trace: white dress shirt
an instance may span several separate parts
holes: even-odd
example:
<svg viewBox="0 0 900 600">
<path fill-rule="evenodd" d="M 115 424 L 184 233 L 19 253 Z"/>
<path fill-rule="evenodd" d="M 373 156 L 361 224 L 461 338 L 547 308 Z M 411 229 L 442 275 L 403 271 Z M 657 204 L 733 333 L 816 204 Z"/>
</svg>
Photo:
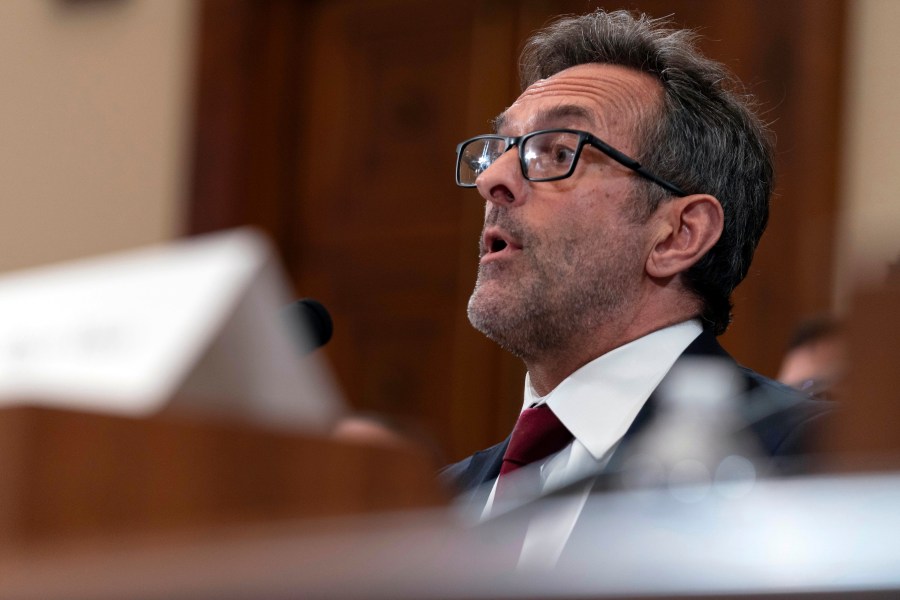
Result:
<svg viewBox="0 0 900 600">
<path fill-rule="evenodd" d="M 656 331 L 613 350 L 579 368 L 544 397 L 537 396 L 531 385 L 530 377 L 526 374 L 523 409 L 545 403 L 574 436 L 574 440 L 561 451 L 515 472 L 515 476 L 537 478 L 529 488 L 545 494 L 602 470 L 646 401 L 686 348 L 703 331 L 699 320 L 691 320 Z M 520 565 L 547 563 L 555 539 L 560 552 L 587 497 L 589 482 L 582 493 L 573 495 L 571 510 L 564 515 L 556 513 L 549 523 L 533 522 L 525 541 Z M 496 490 L 496 481 L 482 516 L 491 516 Z"/>
</svg>

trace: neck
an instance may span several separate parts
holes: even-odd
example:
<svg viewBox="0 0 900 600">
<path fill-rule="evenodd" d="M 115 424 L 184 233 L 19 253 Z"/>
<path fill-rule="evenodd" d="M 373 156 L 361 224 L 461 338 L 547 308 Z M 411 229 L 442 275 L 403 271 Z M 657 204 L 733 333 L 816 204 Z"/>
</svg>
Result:
<svg viewBox="0 0 900 600">
<path fill-rule="evenodd" d="M 523 359 L 529 373 L 531 384 L 537 394 L 543 396 L 555 389 L 561 382 L 584 365 L 617 348 L 660 329 L 686 321 L 699 315 L 698 303 L 692 299 L 686 299 L 675 304 L 659 304 L 655 311 L 646 306 L 639 307 L 631 312 L 630 318 L 619 319 L 614 323 L 606 323 L 586 330 L 575 338 L 570 339 L 564 346 L 536 357 Z"/>
</svg>

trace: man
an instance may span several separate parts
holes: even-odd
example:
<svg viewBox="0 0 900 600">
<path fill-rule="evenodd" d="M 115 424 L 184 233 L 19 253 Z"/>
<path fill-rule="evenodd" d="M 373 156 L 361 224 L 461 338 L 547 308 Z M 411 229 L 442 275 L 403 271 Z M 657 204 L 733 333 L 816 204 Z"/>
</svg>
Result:
<svg viewBox="0 0 900 600">
<path fill-rule="evenodd" d="M 691 32 L 666 28 L 666 23 L 622 11 L 564 18 L 529 39 L 520 64 L 524 93 L 495 120 L 496 134 L 472 138 L 458 147 L 457 184 L 475 188 L 487 203 L 477 280 L 467 311 L 474 327 L 523 360 L 527 368 L 524 409 L 511 439 L 443 470 L 443 478 L 460 490 L 471 490 L 529 462 L 538 467 L 538 487 L 543 490 L 603 469 L 652 412 L 654 391 L 680 357 L 702 355 L 731 360 L 714 339 L 730 324 L 731 293 L 746 274 L 767 220 L 773 177 L 771 137 L 734 79 L 722 66 L 697 54 Z M 742 387 L 768 392 L 751 425 L 766 454 L 777 455 L 793 451 L 797 431 L 824 411 L 820 406 L 800 403 L 787 389 L 752 372 L 743 371 Z M 537 429 L 551 442 L 536 452 L 518 446 Z M 489 507 L 500 489 L 494 484 L 486 500 Z"/>
</svg>

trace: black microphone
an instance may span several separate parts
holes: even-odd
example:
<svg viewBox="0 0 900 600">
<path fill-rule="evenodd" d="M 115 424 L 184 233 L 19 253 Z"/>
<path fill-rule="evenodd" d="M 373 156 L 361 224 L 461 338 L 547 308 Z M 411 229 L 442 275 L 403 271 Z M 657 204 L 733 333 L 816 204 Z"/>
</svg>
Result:
<svg viewBox="0 0 900 600">
<path fill-rule="evenodd" d="M 319 301 L 309 298 L 304 298 L 293 303 L 284 309 L 285 318 L 289 321 L 297 339 L 302 341 L 303 349 L 308 352 L 316 349 L 324 345 L 331 339 L 333 332 L 333 321 L 328 311 Z"/>
</svg>

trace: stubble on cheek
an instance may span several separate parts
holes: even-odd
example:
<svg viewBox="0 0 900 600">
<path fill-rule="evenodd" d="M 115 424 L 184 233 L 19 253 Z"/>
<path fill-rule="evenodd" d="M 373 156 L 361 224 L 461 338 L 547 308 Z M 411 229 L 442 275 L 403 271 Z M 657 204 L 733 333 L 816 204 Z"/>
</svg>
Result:
<svg viewBox="0 0 900 600">
<path fill-rule="evenodd" d="M 564 348 L 590 331 L 603 326 L 613 318 L 631 295 L 633 281 L 637 276 L 639 261 L 638 237 L 629 235 L 610 236 L 596 229 L 588 231 L 579 223 L 570 223 L 565 234 L 548 239 L 538 239 L 534 234 L 514 261 L 492 261 L 480 267 L 475 289 L 469 301 L 468 312 L 470 321 L 474 327 L 515 355 L 527 360 Z"/>
<path fill-rule="evenodd" d="M 526 248 L 512 261 L 496 261 L 480 265 L 475 287 L 468 304 L 468 316 L 473 327 L 516 356 L 526 359 L 534 356 L 549 344 L 555 343 L 552 328 L 548 330 L 547 326 L 552 324 L 552 319 L 548 319 L 546 296 L 552 294 L 553 282 L 547 271 L 548 265 L 542 263 L 535 251 L 535 241 L 532 237 L 532 245 Z"/>
</svg>

